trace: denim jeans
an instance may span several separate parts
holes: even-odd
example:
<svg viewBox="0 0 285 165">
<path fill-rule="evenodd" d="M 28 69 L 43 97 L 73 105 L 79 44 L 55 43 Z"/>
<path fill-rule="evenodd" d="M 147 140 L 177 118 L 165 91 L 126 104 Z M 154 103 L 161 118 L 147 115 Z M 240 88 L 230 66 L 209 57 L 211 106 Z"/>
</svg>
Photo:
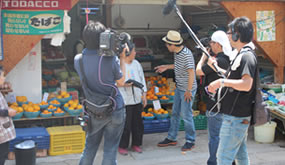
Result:
<svg viewBox="0 0 285 165">
<path fill-rule="evenodd" d="M 223 119 L 222 118 L 223 115 L 221 113 L 211 112 L 207 111 L 206 113 L 207 117 L 208 133 L 208 140 L 209 156 L 210 154 L 208 161 L 207 160 L 207 165 L 217 165 L 217 160 L 216 155 L 219 143 L 219 138 L 220 130 L 222 123 Z M 215 116 L 213 115 L 216 114 Z"/>
<path fill-rule="evenodd" d="M 192 113 L 192 104 L 193 104 L 196 92 L 196 89 L 195 89 L 191 91 L 192 93 L 191 101 L 188 102 L 184 100 L 184 93 L 186 92 L 179 89 L 175 89 L 174 102 L 172 109 L 171 121 L 170 126 L 168 133 L 168 137 L 166 137 L 170 140 L 176 141 L 177 135 L 179 129 L 180 121 L 180 114 L 181 112 L 181 116 L 184 121 L 185 135 L 186 142 L 195 143 L 195 138 L 196 134 L 195 133 L 195 128 Z"/>
<path fill-rule="evenodd" d="M 97 120 L 92 117 L 91 120 L 91 124 L 92 126 L 88 132 L 86 137 L 86 141 L 85 148 L 81 156 L 79 165 L 92 165 L 101 141 L 103 136 L 104 136 L 104 149 L 102 165 L 116 165 L 117 163 L 117 152 L 121 136 L 123 131 L 125 120 L 125 109 L 123 108 L 124 109 L 117 110 L 113 112 L 111 116 L 103 120 Z"/>
<path fill-rule="evenodd" d="M 250 120 L 250 116 L 248 117 L 236 117 L 224 114 L 223 117 L 223 121 L 220 132 L 220 141 L 217 153 L 217 159 L 218 165 L 228 165 L 232 164 L 232 163 L 235 158 L 236 163 L 240 165 L 250 165 L 249 161 L 246 143 L 247 140 L 248 130 Z M 245 120 L 249 121 L 246 123 L 242 122 Z"/>
</svg>

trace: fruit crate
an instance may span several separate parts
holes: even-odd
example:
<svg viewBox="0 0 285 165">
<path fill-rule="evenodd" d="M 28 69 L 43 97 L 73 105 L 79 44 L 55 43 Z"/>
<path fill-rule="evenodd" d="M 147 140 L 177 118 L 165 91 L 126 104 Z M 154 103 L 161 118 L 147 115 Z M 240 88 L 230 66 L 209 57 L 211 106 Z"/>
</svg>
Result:
<svg viewBox="0 0 285 165">
<path fill-rule="evenodd" d="M 34 140 L 37 146 L 35 147 L 38 149 L 48 149 L 50 145 L 50 136 L 47 131 L 46 128 L 42 127 L 35 127 L 33 128 L 16 128 L 16 138 L 11 141 L 10 140 L 10 145 L 9 149 L 11 153 L 12 152 L 14 151 L 14 145 L 15 145 L 26 140 Z"/>
<path fill-rule="evenodd" d="M 169 130 L 170 124 L 170 120 L 168 117 L 167 119 L 155 120 L 143 120 L 144 126 L 144 134 L 154 133 L 167 132 Z"/>
<path fill-rule="evenodd" d="M 75 125 L 73 126 L 65 126 L 51 127 L 47 128 L 47 130 L 50 135 L 50 142 L 49 155 L 59 155 L 75 153 L 80 153 L 83 151 L 85 144 L 85 133 L 79 125 Z"/>
<path fill-rule="evenodd" d="M 199 116 L 195 116 L 193 117 L 195 126 L 195 130 L 203 130 L 207 129 L 207 117 L 204 115 L 197 115 Z M 185 129 L 184 126 L 184 122 L 181 118 L 180 123 L 179 130 L 182 131 L 186 130 Z"/>
</svg>

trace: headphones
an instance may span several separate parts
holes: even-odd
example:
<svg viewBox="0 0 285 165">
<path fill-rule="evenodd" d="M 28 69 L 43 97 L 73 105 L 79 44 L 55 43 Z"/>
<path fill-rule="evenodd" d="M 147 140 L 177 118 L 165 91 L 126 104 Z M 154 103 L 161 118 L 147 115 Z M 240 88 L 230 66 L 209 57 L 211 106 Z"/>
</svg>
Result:
<svg viewBox="0 0 285 165">
<path fill-rule="evenodd" d="M 238 33 L 234 31 L 234 25 L 231 26 L 232 34 L 232 39 L 235 43 L 239 38 L 239 34 Z"/>
</svg>

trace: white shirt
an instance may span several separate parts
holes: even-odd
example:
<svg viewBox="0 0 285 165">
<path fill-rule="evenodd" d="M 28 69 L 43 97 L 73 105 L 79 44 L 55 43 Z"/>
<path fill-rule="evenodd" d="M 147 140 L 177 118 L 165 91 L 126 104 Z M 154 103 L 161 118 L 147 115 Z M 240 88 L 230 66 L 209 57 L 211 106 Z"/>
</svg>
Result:
<svg viewBox="0 0 285 165">
<path fill-rule="evenodd" d="M 132 87 L 119 87 L 120 93 L 122 94 L 124 101 L 125 105 L 133 105 L 141 103 L 142 101 L 141 97 L 143 92 L 147 92 L 147 89 L 144 75 L 143 70 L 141 65 L 138 61 L 134 59 L 131 64 L 129 64 L 125 63 L 126 76 L 125 81 L 132 79 L 137 81 L 143 84 L 144 86 L 142 90 L 139 88 L 135 87 L 134 86 L 132 91 Z"/>
</svg>

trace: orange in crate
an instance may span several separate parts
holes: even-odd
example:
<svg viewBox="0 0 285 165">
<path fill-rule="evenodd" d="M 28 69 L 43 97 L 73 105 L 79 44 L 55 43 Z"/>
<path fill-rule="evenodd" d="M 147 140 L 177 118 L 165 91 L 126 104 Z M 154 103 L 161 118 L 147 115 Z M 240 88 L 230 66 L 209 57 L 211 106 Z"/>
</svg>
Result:
<svg viewBox="0 0 285 165">
<path fill-rule="evenodd" d="M 75 153 L 80 153 L 83 151 L 85 144 L 85 133 L 79 125 L 75 125 L 73 126 L 67 126 L 51 127 L 47 128 L 47 130 L 50 135 L 50 144 L 49 155 L 59 155 Z"/>
</svg>

